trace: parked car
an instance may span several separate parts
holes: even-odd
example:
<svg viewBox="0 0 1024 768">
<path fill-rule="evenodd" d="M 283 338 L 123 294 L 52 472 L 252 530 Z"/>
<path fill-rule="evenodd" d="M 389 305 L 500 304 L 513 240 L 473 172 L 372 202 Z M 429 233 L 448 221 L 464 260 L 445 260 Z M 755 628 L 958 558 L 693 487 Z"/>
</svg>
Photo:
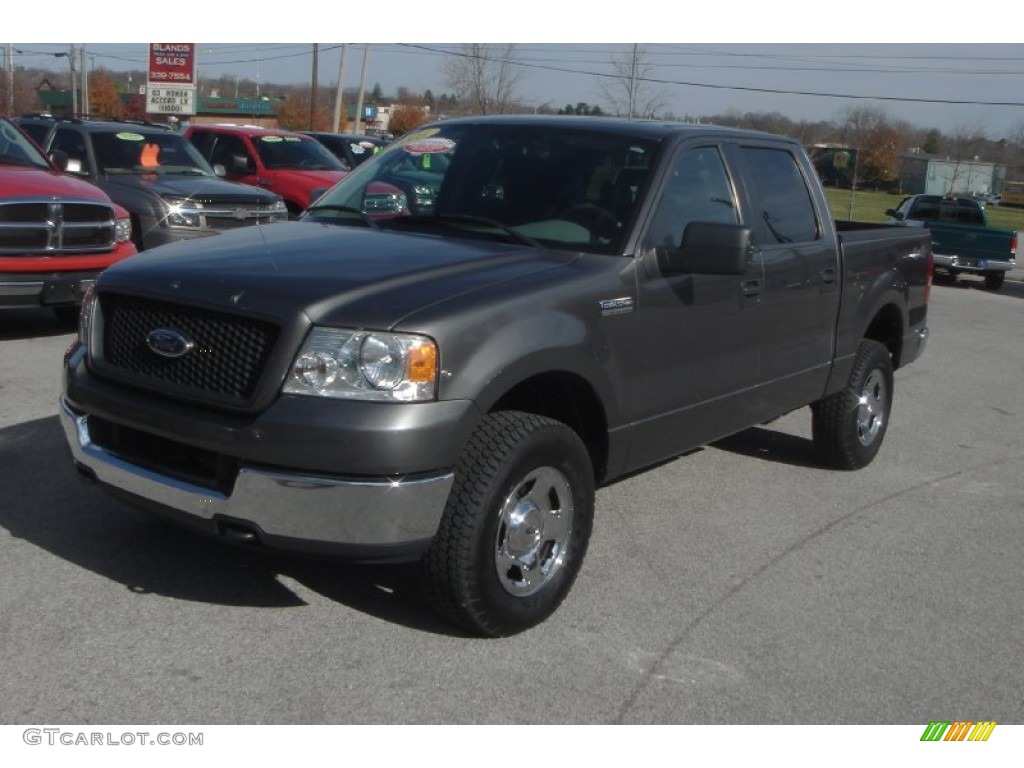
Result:
<svg viewBox="0 0 1024 768">
<path fill-rule="evenodd" d="M 372 561 L 418 560 L 425 594 L 442 617 L 488 637 L 523 631 L 556 611 L 580 571 L 593 524 L 606 524 L 606 559 L 590 572 L 597 581 L 612 573 L 641 524 L 642 508 L 594 520 L 595 488 L 804 406 L 810 406 L 813 441 L 823 464 L 850 471 L 879 458 L 893 403 L 895 369 L 911 364 L 926 348 L 931 242 L 925 230 L 833 221 L 820 183 L 800 142 L 774 135 L 668 122 L 521 116 L 470 117 L 427 125 L 352 172 L 294 222 L 224 236 L 216 244 L 182 243 L 104 273 L 84 312 L 81 335 L 66 357 L 60 419 L 80 474 L 140 506 L 227 542 Z M 443 180 L 433 206 L 423 213 L 363 207 L 412 160 L 426 155 Z M 714 511 L 706 499 L 692 497 L 679 502 Z"/>
<path fill-rule="evenodd" d="M 1012 230 L 990 227 L 984 208 L 978 201 L 965 197 L 926 195 L 914 195 L 904 198 L 897 208 L 885 211 L 890 223 L 896 225 L 926 227 L 931 234 L 936 271 L 955 279 L 958 274 L 972 274 L 984 277 L 986 288 L 997 291 L 1002 285 L 1007 272 L 1014 269 L 1018 240 L 1018 234 Z"/>
<path fill-rule="evenodd" d="M 345 176 L 346 168 L 334 155 L 312 137 L 296 132 L 238 125 L 191 125 L 185 132 L 186 137 L 212 166 L 217 174 L 231 180 L 271 190 L 283 198 L 292 217 L 297 216 L 325 191 Z"/>
<path fill-rule="evenodd" d="M 347 134 L 313 131 L 302 131 L 306 135 L 311 136 L 322 144 L 340 160 L 347 171 L 351 170 L 380 152 L 387 146 L 387 142 L 378 137 L 356 134 Z"/>
<path fill-rule="evenodd" d="M 250 225 L 275 223 L 287 219 L 287 210 L 281 197 L 272 192 L 220 179 L 191 143 L 180 134 L 164 126 L 142 123 L 96 120 L 51 120 L 41 145 L 47 153 L 60 152 L 67 158 L 66 171 L 93 183 L 130 212 L 134 241 L 140 251 L 175 241 L 215 235 L 227 230 Z M 18 118 L 17 123 L 38 129 L 44 118 Z"/>
<path fill-rule="evenodd" d="M 65 174 L 8 118 L 0 117 L 0 308 L 49 307 L 66 323 L 76 319 L 83 295 L 102 270 L 136 253 L 131 237 L 131 225 L 128 212 L 112 202 L 104 192 L 88 182 Z"/>
</svg>

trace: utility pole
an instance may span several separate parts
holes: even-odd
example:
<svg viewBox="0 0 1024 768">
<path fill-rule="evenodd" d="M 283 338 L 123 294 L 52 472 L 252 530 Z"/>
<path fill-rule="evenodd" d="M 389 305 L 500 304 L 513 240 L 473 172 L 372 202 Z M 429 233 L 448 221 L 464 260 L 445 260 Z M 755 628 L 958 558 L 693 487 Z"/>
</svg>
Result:
<svg viewBox="0 0 1024 768">
<path fill-rule="evenodd" d="M 636 85 L 636 72 L 637 64 L 638 46 L 635 42 L 633 46 L 630 77 L 629 92 L 628 115 L 628 119 L 632 120 L 634 116 Z"/>
<path fill-rule="evenodd" d="M 312 76 L 310 100 L 309 125 L 309 130 L 315 130 L 315 126 L 314 122 L 315 118 L 317 102 L 318 68 L 318 44 L 313 43 L 312 68 Z"/>
<path fill-rule="evenodd" d="M 82 89 L 82 110 L 83 116 L 88 117 L 90 113 L 90 107 L 88 81 L 88 71 L 86 55 L 86 47 L 83 43 L 79 50 L 80 56 L 81 87 Z"/>
<path fill-rule="evenodd" d="M 14 70 L 13 47 L 9 42 L 6 46 L 5 55 L 7 75 L 7 95 L 6 114 L 13 116 L 14 112 Z"/>
<path fill-rule="evenodd" d="M 338 75 L 337 90 L 335 101 L 333 120 L 333 132 L 337 133 L 340 132 L 340 125 L 342 113 L 343 97 L 344 77 L 348 48 L 348 44 L 343 44 L 341 58 Z"/>
<path fill-rule="evenodd" d="M 74 44 L 70 46 L 70 54 L 61 54 L 68 57 L 70 69 L 71 83 L 72 111 L 72 117 L 77 117 L 79 112 L 78 106 L 77 85 L 75 69 L 75 58 L 76 52 Z"/>
<path fill-rule="evenodd" d="M 357 106 L 355 119 L 354 132 L 358 134 L 362 132 L 360 128 L 362 121 L 362 115 L 365 86 L 366 74 L 368 62 L 369 46 L 367 43 L 364 47 L 364 54 L 359 89 Z"/>
</svg>

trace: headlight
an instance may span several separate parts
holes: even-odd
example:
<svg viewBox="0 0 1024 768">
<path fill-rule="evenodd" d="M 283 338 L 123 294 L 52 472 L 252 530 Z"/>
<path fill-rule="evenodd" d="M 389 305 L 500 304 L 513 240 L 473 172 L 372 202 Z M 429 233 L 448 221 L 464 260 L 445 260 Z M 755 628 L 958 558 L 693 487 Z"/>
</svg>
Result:
<svg viewBox="0 0 1024 768">
<path fill-rule="evenodd" d="M 175 227 L 198 228 L 202 227 L 202 204 L 193 201 L 182 199 L 168 198 L 164 200 L 168 206 L 166 221 L 169 226 Z"/>
<path fill-rule="evenodd" d="M 278 199 L 276 202 L 266 207 L 265 211 L 268 216 L 268 221 L 271 223 L 278 221 L 283 221 L 287 220 L 288 214 L 287 207 L 283 199 Z"/>
<path fill-rule="evenodd" d="M 125 218 L 115 220 L 115 234 L 116 242 L 121 243 L 129 241 L 131 238 L 131 224 L 130 219 Z"/>
<path fill-rule="evenodd" d="M 81 343 L 88 346 L 90 342 L 90 336 L 93 325 L 94 316 L 98 300 L 95 284 L 90 284 L 83 295 L 82 304 L 79 319 L 78 338 Z"/>
<path fill-rule="evenodd" d="M 436 393 L 438 352 L 435 342 L 429 338 L 417 335 L 321 328 L 313 328 L 292 365 L 283 389 L 283 393 L 376 401 L 411 402 L 432 400 Z"/>
</svg>

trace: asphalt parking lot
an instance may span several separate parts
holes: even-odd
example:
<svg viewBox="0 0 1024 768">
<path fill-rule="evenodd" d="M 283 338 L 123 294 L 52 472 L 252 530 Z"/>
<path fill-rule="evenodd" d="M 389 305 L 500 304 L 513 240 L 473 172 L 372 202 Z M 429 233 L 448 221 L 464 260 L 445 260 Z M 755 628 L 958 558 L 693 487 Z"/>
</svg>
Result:
<svg viewBox="0 0 1024 768">
<path fill-rule="evenodd" d="M 996 294 L 969 280 L 935 286 L 929 314 L 932 337 L 923 359 L 897 374 L 895 407 L 886 443 L 873 466 L 853 474 L 818 467 L 809 446 L 809 412 L 805 409 L 599 491 L 594 538 L 579 580 L 565 605 L 547 623 L 516 637 L 491 641 L 461 636 L 436 620 L 420 600 L 411 568 L 369 568 L 268 556 L 227 548 L 165 525 L 77 480 L 56 417 L 61 355 L 72 337 L 44 312 L 0 313 L 0 723 L 300 723 L 806 724 L 922 724 L 939 718 L 1024 723 L 1024 524 L 1024 275 L 1019 269 Z"/>
</svg>

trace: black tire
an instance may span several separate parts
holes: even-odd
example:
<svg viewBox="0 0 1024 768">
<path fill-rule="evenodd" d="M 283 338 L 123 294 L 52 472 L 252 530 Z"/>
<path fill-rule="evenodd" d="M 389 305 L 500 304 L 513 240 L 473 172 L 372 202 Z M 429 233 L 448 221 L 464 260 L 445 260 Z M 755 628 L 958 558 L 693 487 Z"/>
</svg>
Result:
<svg viewBox="0 0 1024 768">
<path fill-rule="evenodd" d="M 456 464 L 454 484 L 438 531 L 421 563 L 424 591 L 429 602 L 442 617 L 477 634 L 492 637 L 514 634 L 544 621 L 561 603 L 570 590 L 583 561 L 592 527 L 594 500 L 593 470 L 587 450 L 577 434 L 559 421 L 513 410 L 488 415 L 474 432 Z"/>
<path fill-rule="evenodd" d="M 860 469 L 870 464 L 880 449 L 887 428 L 893 400 L 893 365 L 888 349 L 881 343 L 865 339 L 860 344 L 848 382 L 844 389 L 812 405 L 812 428 L 815 447 L 824 462 L 833 467 L 846 470 Z"/>
<path fill-rule="evenodd" d="M 1002 287 L 1005 277 L 1005 272 L 990 272 L 984 274 L 985 283 L 986 289 L 994 291 L 998 290 Z"/>
</svg>

